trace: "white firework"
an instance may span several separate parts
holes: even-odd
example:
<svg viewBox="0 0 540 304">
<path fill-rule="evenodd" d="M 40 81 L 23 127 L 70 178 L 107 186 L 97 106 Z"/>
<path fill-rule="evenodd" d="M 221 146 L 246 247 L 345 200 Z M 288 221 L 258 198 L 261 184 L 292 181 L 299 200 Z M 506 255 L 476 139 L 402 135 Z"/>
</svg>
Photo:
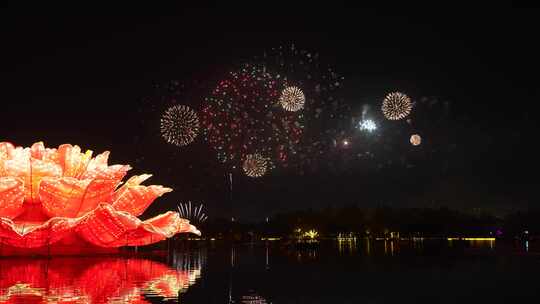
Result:
<svg viewBox="0 0 540 304">
<path fill-rule="evenodd" d="M 202 211 L 204 204 L 194 205 L 192 207 L 192 202 L 188 200 L 188 203 L 182 203 L 177 206 L 178 211 L 180 215 L 180 217 L 190 220 L 190 222 L 194 222 L 203 223 L 208 218 L 206 214 Z"/>
<path fill-rule="evenodd" d="M 283 90 L 279 99 L 281 106 L 287 111 L 294 112 L 300 110 L 304 107 L 305 100 L 305 96 L 302 90 L 295 86 L 288 86 Z"/>
<path fill-rule="evenodd" d="M 404 118 L 409 115 L 412 109 L 412 103 L 410 98 L 406 95 L 402 93 L 398 92 L 394 92 L 389 94 L 384 98 L 381 109 L 385 117 L 390 120 L 399 120 Z"/>
<path fill-rule="evenodd" d="M 358 128 L 363 131 L 372 132 L 377 129 L 377 125 L 376 124 L 373 120 L 370 119 L 359 121 Z"/>
</svg>

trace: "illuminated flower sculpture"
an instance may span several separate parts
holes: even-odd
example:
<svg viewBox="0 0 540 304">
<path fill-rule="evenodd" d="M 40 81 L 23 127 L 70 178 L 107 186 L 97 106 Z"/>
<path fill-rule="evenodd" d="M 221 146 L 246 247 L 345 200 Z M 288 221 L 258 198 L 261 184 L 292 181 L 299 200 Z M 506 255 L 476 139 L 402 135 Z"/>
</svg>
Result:
<svg viewBox="0 0 540 304">
<path fill-rule="evenodd" d="M 173 190 L 160 186 L 145 186 L 139 185 L 151 176 L 147 174 L 132 177 L 121 186 L 121 181 L 131 167 L 127 165 L 115 165 L 111 166 L 107 164 L 109 152 L 105 152 L 92 159 L 92 150 L 82 154 L 79 147 L 66 144 L 60 146 L 56 149 L 45 148 L 42 142 L 36 143 L 30 148 L 15 147 L 11 144 L 3 142 L 0 146 L 0 254 L 41 253 L 73 253 L 109 251 L 105 248 L 117 248 L 123 246 L 137 246 L 151 244 L 173 236 L 178 233 L 200 233 L 188 220 L 180 218 L 178 213 L 170 211 L 145 221 L 137 219 L 157 197 Z"/>
</svg>

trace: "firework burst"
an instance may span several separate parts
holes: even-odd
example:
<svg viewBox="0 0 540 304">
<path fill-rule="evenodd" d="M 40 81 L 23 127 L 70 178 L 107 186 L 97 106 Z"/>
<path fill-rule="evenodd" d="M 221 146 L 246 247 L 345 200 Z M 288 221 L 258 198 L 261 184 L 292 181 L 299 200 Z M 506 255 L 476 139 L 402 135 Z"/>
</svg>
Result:
<svg viewBox="0 0 540 304">
<path fill-rule="evenodd" d="M 191 201 L 188 201 L 188 203 L 182 203 L 177 206 L 178 211 L 181 217 L 190 220 L 190 222 L 193 222 L 202 223 L 206 221 L 208 217 L 207 216 L 202 210 L 204 205 L 202 204 L 197 205 L 193 204 L 193 206 Z"/>
<path fill-rule="evenodd" d="M 281 105 L 285 110 L 293 112 L 301 110 L 304 106 L 305 98 L 304 94 L 301 89 L 295 86 L 289 86 L 284 89 L 281 94 L 279 101 Z"/>
<path fill-rule="evenodd" d="M 241 69 L 230 73 L 218 83 L 210 96 L 206 99 L 201 112 L 201 119 L 205 132 L 205 139 L 216 151 L 219 160 L 234 167 L 240 167 L 247 154 L 262 153 L 272 159 L 278 164 L 287 165 L 289 155 L 293 153 L 303 131 L 302 114 L 284 111 L 279 104 L 279 98 L 283 85 L 277 77 L 265 71 L 264 67 L 256 65 L 244 64 Z"/>
<path fill-rule="evenodd" d="M 271 73 L 284 84 L 284 88 L 298 88 L 303 95 L 303 103 L 301 111 L 287 113 L 301 113 L 302 117 L 303 132 L 299 144 L 295 145 L 294 153 L 288 154 L 288 161 L 289 167 L 297 169 L 301 174 L 305 170 L 316 170 L 314 163 L 321 163 L 335 151 L 333 140 L 341 135 L 345 129 L 350 128 L 351 114 L 351 109 L 340 96 L 340 91 L 343 86 L 344 78 L 332 66 L 321 61 L 318 53 L 298 48 L 294 44 L 286 46 L 280 46 L 268 50 L 261 56 L 254 57 L 253 60 L 265 67 L 266 72 Z M 296 92 L 297 100 L 301 100 L 299 92 Z M 288 111 L 286 107 L 280 102 L 280 107 Z"/>
<path fill-rule="evenodd" d="M 251 154 L 247 155 L 243 163 L 242 167 L 246 175 L 250 177 L 260 177 L 266 174 L 268 162 L 268 160 L 258 153 L 255 154 Z"/>
<path fill-rule="evenodd" d="M 399 120 L 404 118 L 409 115 L 412 109 L 412 103 L 410 98 L 406 95 L 402 93 L 398 92 L 394 92 L 389 94 L 384 98 L 381 109 L 385 117 L 390 120 Z"/>
<path fill-rule="evenodd" d="M 374 121 L 370 119 L 359 121 L 358 128 L 363 131 L 372 132 L 376 130 L 377 129 L 377 125 Z"/>
<path fill-rule="evenodd" d="M 187 106 L 183 105 L 175 105 L 166 110 L 161 117 L 161 135 L 168 143 L 180 146 L 185 146 L 193 142 L 198 134 L 200 125 L 198 116 L 194 110 Z"/>
</svg>

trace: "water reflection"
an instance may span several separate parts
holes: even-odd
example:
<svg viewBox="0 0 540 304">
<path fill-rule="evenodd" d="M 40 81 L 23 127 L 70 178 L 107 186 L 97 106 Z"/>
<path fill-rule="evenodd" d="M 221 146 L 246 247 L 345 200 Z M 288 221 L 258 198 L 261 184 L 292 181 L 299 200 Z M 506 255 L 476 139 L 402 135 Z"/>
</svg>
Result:
<svg viewBox="0 0 540 304">
<path fill-rule="evenodd" d="M 254 291 L 250 291 L 247 295 L 242 296 L 240 302 L 242 304 L 267 304 L 268 302 L 263 297 L 259 295 L 255 292 Z"/>
<path fill-rule="evenodd" d="M 100 258 L 76 257 L 67 257 L 47 259 L 18 258 L 0 259 L 0 303 L 132 303 L 149 303 L 149 299 L 155 297 L 165 300 L 175 300 L 192 285 L 195 284 L 201 273 L 205 260 L 203 256 L 173 255 L 172 268 L 156 260 L 141 258 L 104 257 Z"/>
</svg>

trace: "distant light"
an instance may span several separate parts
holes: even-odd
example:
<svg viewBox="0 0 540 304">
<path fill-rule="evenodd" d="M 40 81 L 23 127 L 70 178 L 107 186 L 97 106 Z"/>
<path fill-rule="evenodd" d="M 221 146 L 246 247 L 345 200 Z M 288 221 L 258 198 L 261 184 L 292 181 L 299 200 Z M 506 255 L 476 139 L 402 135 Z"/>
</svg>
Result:
<svg viewBox="0 0 540 304">
<path fill-rule="evenodd" d="M 343 144 L 344 146 L 348 146 L 349 145 L 349 141 L 347 140 L 343 140 Z"/>
<path fill-rule="evenodd" d="M 415 146 L 417 146 L 421 144 L 421 139 L 420 135 L 416 134 L 412 134 L 414 135 L 411 135 L 410 139 L 410 143 Z"/>
<path fill-rule="evenodd" d="M 474 241 L 494 241 L 497 239 L 493 237 L 462 237 L 464 238 L 456 237 L 450 237 L 446 239 L 449 241 L 457 240 Z"/>
<path fill-rule="evenodd" d="M 365 120 L 359 121 L 358 128 L 363 131 L 371 132 L 377 129 L 377 125 L 376 124 L 373 120 L 369 119 Z"/>
<path fill-rule="evenodd" d="M 314 239 L 318 237 L 319 233 L 317 231 L 312 229 L 313 230 L 310 230 L 306 232 L 305 232 L 303 236 L 306 238 L 310 239 Z"/>
</svg>

